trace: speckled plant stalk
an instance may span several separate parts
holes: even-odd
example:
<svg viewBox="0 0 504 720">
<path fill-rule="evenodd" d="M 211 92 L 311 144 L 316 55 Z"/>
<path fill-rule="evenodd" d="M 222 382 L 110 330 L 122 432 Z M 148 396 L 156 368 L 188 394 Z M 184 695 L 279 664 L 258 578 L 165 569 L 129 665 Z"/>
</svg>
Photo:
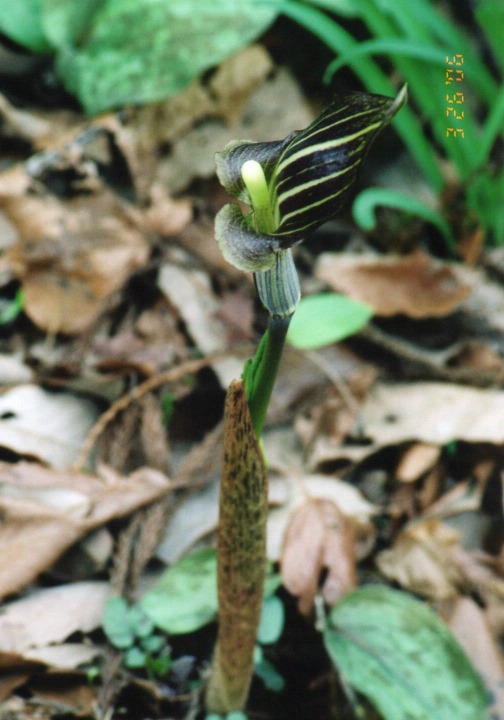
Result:
<svg viewBox="0 0 504 720">
<path fill-rule="evenodd" d="M 267 500 L 267 476 L 262 456 L 252 423 L 242 381 L 232 382 L 227 392 L 224 421 L 224 448 L 219 513 L 219 529 L 217 549 L 218 567 L 219 630 L 206 699 L 207 709 L 213 712 L 224 713 L 243 708 L 246 702 L 253 670 L 253 655 L 256 635 L 261 610 L 265 571 Z"/>
<path fill-rule="evenodd" d="M 268 488 L 267 475 L 259 442 L 269 401 L 279 366 L 289 323 L 300 296 L 297 274 L 289 249 L 278 253 L 272 268 L 254 274 L 260 297 L 270 314 L 269 325 L 253 360 L 246 367 L 243 380 L 233 382 L 227 392 L 224 416 L 223 457 L 219 509 L 219 526 L 217 546 L 218 568 L 219 627 L 206 700 L 207 710 L 224 713 L 243 708 L 246 702 L 253 671 L 253 655 L 261 610 L 266 569 L 266 527 L 268 503 Z M 250 160 L 241 170 L 255 211 L 255 224 L 265 231 L 271 230 L 273 222 L 263 171 L 258 163 Z"/>
</svg>

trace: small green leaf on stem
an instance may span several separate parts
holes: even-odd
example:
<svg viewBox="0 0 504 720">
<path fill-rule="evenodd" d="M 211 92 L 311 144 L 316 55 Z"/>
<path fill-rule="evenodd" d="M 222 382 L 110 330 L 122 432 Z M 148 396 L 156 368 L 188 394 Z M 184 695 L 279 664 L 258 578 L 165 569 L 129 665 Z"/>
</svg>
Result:
<svg viewBox="0 0 504 720">
<path fill-rule="evenodd" d="M 335 293 L 324 293 L 310 296 L 302 299 L 296 312 L 291 321 L 287 337 L 288 343 L 300 349 L 316 349 L 344 339 L 354 334 L 364 327 L 373 315 L 373 311 L 371 307 L 365 304 Z"/>
</svg>

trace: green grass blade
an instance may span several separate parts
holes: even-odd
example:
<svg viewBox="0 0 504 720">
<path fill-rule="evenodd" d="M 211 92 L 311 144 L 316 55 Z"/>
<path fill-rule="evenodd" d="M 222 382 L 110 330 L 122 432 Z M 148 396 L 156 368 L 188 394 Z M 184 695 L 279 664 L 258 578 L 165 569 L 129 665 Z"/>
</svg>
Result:
<svg viewBox="0 0 504 720">
<path fill-rule="evenodd" d="M 381 14 L 386 13 L 394 18 L 404 37 L 417 41 L 421 39 L 431 44 L 435 43 L 448 50 L 449 54 L 459 53 L 463 55 L 471 71 L 468 81 L 472 87 L 487 103 L 491 103 L 498 86 L 491 74 L 463 32 L 428 0 L 418 0 L 408 3 L 400 3 L 395 0 L 380 0 Z M 369 0 L 357 0 L 358 5 L 362 5 L 363 14 L 367 14 L 375 8 L 375 2 L 369 4 Z"/>
<path fill-rule="evenodd" d="M 465 103 L 465 117 L 463 127 L 465 134 L 465 142 L 452 143 L 446 132 L 446 91 L 443 75 L 430 63 L 419 68 L 418 62 L 402 53 L 394 58 L 395 66 L 401 73 L 409 85 L 413 98 L 432 128 L 439 144 L 455 165 L 460 176 L 464 179 L 474 168 L 474 155 L 471 151 L 476 141 L 475 126 Z M 436 43 L 427 27 L 416 23 L 405 4 L 397 3 L 388 9 L 388 15 L 378 8 L 373 0 L 359 0 L 364 11 L 364 19 L 371 33 L 379 38 L 394 41 L 400 40 L 422 46 L 435 47 Z M 446 63 L 446 52 L 439 48 L 443 52 Z"/>
<path fill-rule="evenodd" d="M 477 166 L 483 166 L 488 162 L 488 158 L 493 146 L 499 135 L 504 134 L 504 87 L 502 87 L 496 98 L 495 102 L 484 124 L 482 135 L 478 145 L 477 162 Z"/>
<path fill-rule="evenodd" d="M 481 0 L 476 9 L 475 13 L 477 21 L 483 29 L 491 47 L 502 74 L 504 74 L 504 44 L 503 40 L 504 20 L 504 6 L 501 0 Z"/>
<path fill-rule="evenodd" d="M 356 198 L 352 208 L 352 212 L 355 222 L 365 231 L 373 230 L 376 224 L 375 212 L 377 207 L 387 207 L 413 214 L 436 226 L 448 242 L 452 241 L 452 233 L 449 225 L 442 215 L 411 196 L 389 188 L 381 188 L 373 187 L 362 191 Z"/>
<path fill-rule="evenodd" d="M 434 46 L 429 46 L 418 43 L 413 43 L 409 40 L 398 38 L 381 38 L 361 42 L 352 52 L 341 56 L 331 62 L 326 71 L 324 79 L 329 80 L 333 74 L 342 67 L 349 64 L 358 57 L 365 55 L 384 54 L 404 56 L 411 58 L 424 60 L 430 63 L 445 67 L 446 63 L 446 55 L 444 51 L 438 47 Z"/>
</svg>

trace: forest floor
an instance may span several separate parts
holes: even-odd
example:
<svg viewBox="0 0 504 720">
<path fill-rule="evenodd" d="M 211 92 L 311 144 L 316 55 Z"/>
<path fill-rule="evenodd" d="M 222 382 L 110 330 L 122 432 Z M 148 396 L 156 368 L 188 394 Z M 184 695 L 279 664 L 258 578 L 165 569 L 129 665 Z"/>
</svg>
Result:
<svg viewBox="0 0 504 720">
<path fill-rule="evenodd" d="M 170 640 L 173 668 L 161 682 L 143 669 L 125 668 L 120 651 L 107 643 L 101 627 L 105 602 L 111 593 L 135 602 L 169 566 L 200 545 L 212 544 L 216 532 L 221 425 L 225 389 L 254 351 L 266 321 L 250 277 L 225 263 L 214 240 L 213 216 L 229 199 L 216 180 L 213 155 L 233 138 L 278 139 L 308 124 L 319 109 L 287 69 L 275 65 L 262 46 L 252 46 L 169 101 L 88 119 L 71 106 L 49 108 L 17 102 L 12 92 L 0 97 L 0 594 L 0 719 L 197 717 L 197 681 L 211 655 L 216 624 Z M 281 640 L 268 656 L 287 683 L 282 693 L 267 692 L 254 680 L 250 717 L 345 717 L 345 710 L 336 711 L 327 660 L 316 639 L 312 611 L 315 595 L 330 605 L 356 584 L 378 582 L 410 592 L 437 609 L 487 684 L 495 717 L 504 718 L 504 666 L 500 641 L 504 632 L 504 528 L 502 506 L 504 469 L 504 251 L 482 247 L 477 229 L 456 254 L 448 252 L 432 227 L 390 212 L 381 214 L 378 229 L 366 236 L 355 227 L 348 213 L 327 224 L 295 252 L 304 295 L 331 289 L 372 305 L 373 320 L 347 341 L 307 352 L 287 347 L 270 408 L 263 442 L 271 480 L 268 557 L 280 571 L 287 623 Z M 373 150 L 362 184 L 399 172 L 414 193 L 424 191 L 397 148 L 392 128 Z M 393 148 L 393 159 L 384 167 L 380 143 Z M 340 518 L 337 531 L 329 531 L 327 516 Z"/>
</svg>

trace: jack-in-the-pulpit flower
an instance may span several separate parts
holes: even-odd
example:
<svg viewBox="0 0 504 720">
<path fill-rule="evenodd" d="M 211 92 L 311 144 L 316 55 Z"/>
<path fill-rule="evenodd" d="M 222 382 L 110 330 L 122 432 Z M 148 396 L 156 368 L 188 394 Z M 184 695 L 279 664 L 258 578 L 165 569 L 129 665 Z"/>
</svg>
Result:
<svg viewBox="0 0 504 720">
<path fill-rule="evenodd" d="M 313 233 L 318 227 L 338 213 L 346 201 L 367 151 L 379 132 L 387 125 L 406 100 L 406 87 L 403 87 L 395 99 L 379 95 L 356 92 L 336 96 L 332 103 L 304 130 L 294 132 L 284 140 L 269 142 L 233 141 L 216 155 L 218 177 L 230 195 L 251 205 L 251 213 L 244 216 L 237 204 L 230 204 L 223 207 L 216 217 L 216 238 L 226 260 L 243 271 L 258 273 L 273 268 L 280 253 Z M 243 165 L 249 160 L 258 161 L 263 171 L 269 205 L 269 221 L 258 221 L 259 208 L 255 207 L 242 174 Z"/>
</svg>

